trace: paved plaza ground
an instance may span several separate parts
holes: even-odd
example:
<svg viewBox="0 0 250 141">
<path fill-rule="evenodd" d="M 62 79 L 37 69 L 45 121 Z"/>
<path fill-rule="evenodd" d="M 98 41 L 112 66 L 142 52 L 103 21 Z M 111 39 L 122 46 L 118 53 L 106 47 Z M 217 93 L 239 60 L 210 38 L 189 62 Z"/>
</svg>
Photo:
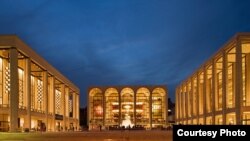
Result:
<svg viewBox="0 0 250 141">
<path fill-rule="evenodd" d="M 83 132 L 62 132 L 34 133 L 0 133 L 0 141 L 172 141 L 172 131 L 103 131 L 101 132 L 95 131 L 88 132 L 90 131 L 87 131 Z"/>
</svg>

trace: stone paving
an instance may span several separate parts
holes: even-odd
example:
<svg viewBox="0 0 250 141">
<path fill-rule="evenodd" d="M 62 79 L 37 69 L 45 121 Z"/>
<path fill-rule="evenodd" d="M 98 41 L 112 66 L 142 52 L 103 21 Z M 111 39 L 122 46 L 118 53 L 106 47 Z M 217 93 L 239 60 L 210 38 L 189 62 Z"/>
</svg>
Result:
<svg viewBox="0 0 250 141">
<path fill-rule="evenodd" d="M 0 133 L 0 141 L 172 141 L 172 131 L 108 131 L 96 132 L 98 131 L 92 132 L 94 131 L 90 132 L 84 131 L 86 132 L 63 132 L 35 133 Z"/>
</svg>

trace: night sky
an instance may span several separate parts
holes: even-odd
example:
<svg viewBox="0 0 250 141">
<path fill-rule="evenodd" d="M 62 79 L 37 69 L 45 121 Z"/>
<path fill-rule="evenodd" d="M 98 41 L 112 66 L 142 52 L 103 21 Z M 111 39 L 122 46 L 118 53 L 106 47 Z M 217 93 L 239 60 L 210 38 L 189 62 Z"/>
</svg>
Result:
<svg viewBox="0 0 250 141">
<path fill-rule="evenodd" d="M 87 88 L 93 85 L 164 85 L 168 86 L 170 98 L 174 101 L 175 87 L 183 80 L 184 80 L 219 49 L 227 41 L 237 32 L 250 32 L 250 0 L 0 0 L 0 34 L 16 34 L 27 44 L 79 87 L 81 91 L 80 102 L 81 107 L 86 106 Z"/>
</svg>

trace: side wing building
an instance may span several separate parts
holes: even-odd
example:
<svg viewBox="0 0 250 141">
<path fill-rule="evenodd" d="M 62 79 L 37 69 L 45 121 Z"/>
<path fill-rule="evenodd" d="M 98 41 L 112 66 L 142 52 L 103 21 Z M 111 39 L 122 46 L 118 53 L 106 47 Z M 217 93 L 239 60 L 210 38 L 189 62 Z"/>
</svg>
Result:
<svg viewBox="0 0 250 141">
<path fill-rule="evenodd" d="M 80 92 L 78 87 L 76 86 L 45 60 L 35 52 L 16 36 L 14 35 L 7 35 L 5 36 L 1 35 L 0 38 L 0 131 L 11 131 L 32 130 L 55 131 L 59 131 L 79 128 L 79 96 Z"/>
</svg>

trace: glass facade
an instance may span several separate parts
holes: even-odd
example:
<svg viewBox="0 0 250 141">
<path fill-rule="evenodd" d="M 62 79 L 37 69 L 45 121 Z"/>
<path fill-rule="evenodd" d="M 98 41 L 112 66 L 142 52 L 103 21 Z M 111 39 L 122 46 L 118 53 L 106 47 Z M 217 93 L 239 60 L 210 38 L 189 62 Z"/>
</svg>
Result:
<svg viewBox="0 0 250 141">
<path fill-rule="evenodd" d="M 149 87 L 144 86 L 140 87 L 136 87 L 130 86 L 132 87 L 94 87 L 89 90 L 89 95 L 88 102 L 89 106 L 88 119 L 89 129 L 92 130 L 99 129 L 100 125 L 104 128 L 109 130 L 113 129 L 124 128 L 156 128 L 165 126 L 167 122 L 166 120 L 167 114 L 166 110 L 167 108 L 166 104 L 167 93 L 166 88 L 162 86 L 156 87 L 151 86 Z"/>
<path fill-rule="evenodd" d="M 16 36 L 8 35 L 10 36 L 0 36 L 0 103 L 0 131 L 8 131 L 12 132 L 28 130 L 60 131 L 69 129 L 72 124 L 75 129 L 79 127 L 79 89 L 42 58 L 26 45 Z M 15 40 L 15 43 L 11 42 Z M 71 102 L 71 109 L 70 107 Z"/>
<path fill-rule="evenodd" d="M 176 123 L 201 124 L 250 124 L 250 115 L 249 117 L 250 109 L 250 73 L 248 73 L 250 69 L 250 33 L 239 33 L 233 38 L 213 56 L 195 72 L 194 72 L 192 76 L 183 82 L 176 89 Z M 190 95 L 190 89 L 186 94 L 186 87 L 190 88 L 190 80 L 193 85 L 191 88 L 191 95 L 195 95 L 191 104 L 189 101 L 185 97 Z M 194 98 L 198 100 L 198 113 L 197 115 L 194 107 L 193 107 L 193 111 L 189 108 L 196 105 Z M 187 122 L 191 119 L 199 121 L 197 122 Z M 198 84 L 196 88 L 194 84 Z M 188 116 L 184 115 L 188 112 Z M 185 103 L 189 102 L 188 104 Z"/>
</svg>

